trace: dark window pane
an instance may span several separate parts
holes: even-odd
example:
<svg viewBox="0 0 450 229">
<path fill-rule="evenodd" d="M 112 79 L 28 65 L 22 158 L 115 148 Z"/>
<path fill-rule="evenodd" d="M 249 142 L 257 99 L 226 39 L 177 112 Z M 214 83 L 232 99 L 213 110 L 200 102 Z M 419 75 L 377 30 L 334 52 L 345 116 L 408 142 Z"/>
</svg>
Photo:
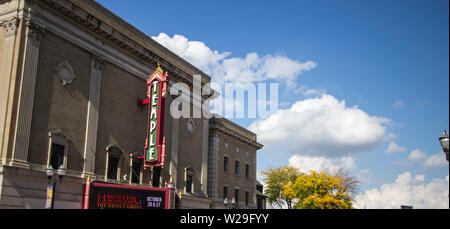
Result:
<svg viewBox="0 0 450 229">
<path fill-rule="evenodd" d="M 235 161 L 235 174 L 238 175 L 239 175 L 239 169 L 240 171 L 239 166 L 239 161 Z"/>
<path fill-rule="evenodd" d="M 239 200 L 239 189 L 235 189 L 235 200 L 237 204 Z"/>
<path fill-rule="evenodd" d="M 249 192 L 245 192 L 245 204 L 248 205 L 249 201 Z"/>
<path fill-rule="evenodd" d="M 262 209 L 263 207 L 262 200 L 263 199 L 259 198 L 257 200 L 257 209 Z"/>
<path fill-rule="evenodd" d="M 250 165 L 246 164 L 245 169 L 245 176 L 248 177 L 249 177 L 249 166 Z"/>
<path fill-rule="evenodd" d="M 160 185 L 160 178 L 161 168 L 159 167 L 153 167 L 153 173 L 152 186 L 155 187 L 159 187 Z"/>
<path fill-rule="evenodd" d="M 223 189 L 223 199 L 227 198 L 228 194 L 228 187 L 224 186 Z"/>
<path fill-rule="evenodd" d="M 187 193 L 191 193 L 192 191 L 192 185 L 193 179 L 192 175 L 187 175 L 186 178 L 186 191 Z"/>
<path fill-rule="evenodd" d="M 52 169 L 57 169 L 64 164 L 64 150 L 65 146 L 57 144 L 52 143 L 51 150 L 51 156 L 50 165 L 54 168 Z"/>
<path fill-rule="evenodd" d="M 115 157 L 109 156 L 108 161 L 108 169 L 107 178 L 110 179 L 116 180 L 117 179 L 117 175 L 119 160 L 120 159 Z"/>
<path fill-rule="evenodd" d="M 137 160 L 133 160 L 132 169 L 132 183 L 136 183 L 139 184 L 140 182 L 140 176 L 141 166 L 141 162 Z"/>
<path fill-rule="evenodd" d="M 227 172 L 228 170 L 228 157 L 224 157 L 224 171 Z"/>
</svg>

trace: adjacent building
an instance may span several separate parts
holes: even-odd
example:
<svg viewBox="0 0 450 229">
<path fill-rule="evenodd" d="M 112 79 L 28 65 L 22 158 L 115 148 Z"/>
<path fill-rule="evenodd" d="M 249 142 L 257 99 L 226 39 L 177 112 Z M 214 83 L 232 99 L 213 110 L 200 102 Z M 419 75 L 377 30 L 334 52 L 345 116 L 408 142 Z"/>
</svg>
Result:
<svg viewBox="0 0 450 229">
<path fill-rule="evenodd" d="M 257 208 L 261 190 L 257 190 L 256 171 L 257 150 L 262 148 L 255 134 L 224 118 L 173 118 L 170 114 L 170 105 L 178 96 L 167 95 L 164 120 L 164 130 L 166 149 L 166 166 L 162 168 L 143 168 L 142 160 L 138 158 L 143 150 L 146 139 L 148 109 L 141 102 L 146 96 L 146 79 L 159 65 L 167 72 L 170 79 L 170 87 L 179 82 L 186 83 L 192 91 L 194 75 L 201 75 L 201 85 L 210 83 L 210 77 L 156 42 L 94 1 L 90 0 L 0 0 L 0 208 L 41 208 L 45 206 L 47 179 L 45 172 L 48 167 L 63 168 L 67 171 L 62 183 L 58 184 L 55 199 L 55 208 L 82 208 L 84 185 L 88 176 L 95 181 L 124 185 L 162 187 L 171 180 L 182 197 L 182 208 L 225 208 L 224 201 L 234 198 L 241 208 Z M 191 110 L 200 109 L 198 105 L 211 98 L 208 94 L 198 98 L 188 98 Z"/>
</svg>

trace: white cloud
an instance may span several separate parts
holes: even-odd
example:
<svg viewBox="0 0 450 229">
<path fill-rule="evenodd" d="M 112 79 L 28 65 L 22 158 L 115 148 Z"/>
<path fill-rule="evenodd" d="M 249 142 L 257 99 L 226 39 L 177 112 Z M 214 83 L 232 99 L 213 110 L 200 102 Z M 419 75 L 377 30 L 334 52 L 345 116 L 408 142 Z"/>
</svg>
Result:
<svg viewBox="0 0 450 229">
<path fill-rule="evenodd" d="M 362 169 L 355 173 L 355 175 L 358 181 L 360 181 L 360 183 L 364 183 L 366 185 L 372 183 L 374 179 L 375 181 L 375 176 L 370 169 Z"/>
<path fill-rule="evenodd" d="M 307 86 L 303 85 L 298 88 L 292 91 L 296 94 L 301 94 L 306 97 L 316 96 L 326 94 L 326 90 L 322 89 L 320 89 L 308 88 Z"/>
<path fill-rule="evenodd" d="M 355 198 L 355 207 L 358 208 L 381 209 L 399 209 L 401 205 L 407 205 L 412 206 L 417 209 L 432 208 L 449 209 L 449 203 L 448 199 L 449 189 L 449 176 L 447 175 L 445 179 L 434 178 L 430 183 L 425 183 L 425 175 L 417 175 L 413 177 L 410 172 L 406 172 L 399 175 L 394 183 L 390 183 L 384 184 L 379 188 L 369 190 L 359 193 Z"/>
<path fill-rule="evenodd" d="M 442 151 L 441 153 L 435 154 L 427 157 L 423 165 L 424 167 L 431 168 L 438 167 L 447 166 L 447 162 L 445 158 L 445 155 Z"/>
<path fill-rule="evenodd" d="M 197 67 L 209 69 L 211 67 L 217 64 L 217 62 L 222 60 L 231 54 L 230 52 L 220 53 L 215 50 L 213 51 L 202 42 L 196 41 L 189 41 L 185 36 L 175 34 L 171 39 L 166 33 L 161 33 L 157 36 L 151 38 L 153 39 L 173 52 Z"/>
<path fill-rule="evenodd" d="M 302 172 L 307 173 L 311 170 L 318 171 L 323 171 L 333 173 L 337 171 L 341 168 L 348 170 L 353 170 L 357 167 L 353 158 L 348 156 L 344 157 L 336 158 L 316 157 L 305 156 L 297 155 L 293 155 L 289 160 L 289 165 L 298 168 Z"/>
<path fill-rule="evenodd" d="M 279 105 L 279 107 L 284 108 L 286 108 L 290 106 L 292 104 L 289 102 L 281 102 Z"/>
<path fill-rule="evenodd" d="M 314 98 L 298 101 L 288 109 L 279 109 L 278 112 L 265 119 L 255 121 L 250 125 L 249 129 L 258 135 L 258 140 L 265 145 L 265 149 L 284 148 L 291 153 L 306 155 L 339 157 L 354 153 L 370 151 L 387 139 L 391 138 L 391 135 L 386 133 L 386 126 L 390 121 L 388 119 L 369 115 L 362 110 L 356 107 L 347 107 L 344 101 L 339 101 L 331 95 L 323 95 L 318 98 Z"/>
<path fill-rule="evenodd" d="M 428 156 L 427 155 L 418 149 L 417 149 L 413 151 L 412 151 L 408 157 L 408 159 L 413 160 L 419 160 L 424 159 Z"/>
<path fill-rule="evenodd" d="M 302 73 L 316 67 L 316 63 L 312 61 L 301 62 L 296 60 L 293 60 L 281 54 L 269 55 L 260 57 L 257 53 L 249 53 L 243 58 L 228 58 L 231 53 L 227 52 L 220 53 L 219 51 L 212 50 L 202 42 L 198 41 L 190 41 L 185 37 L 181 35 L 175 35 L 171 37 L 164 33 L 161 33 L 157 36 L 152 36 L 153 39 L 173 52 L 200 69 L 212 77 L 212 81 L 221 84 L 227 82 L 238 82 L 243 84 L 256 81 L 273 80 L 286 83 L 287 87 L 296 87 L 296 77 Z"/>
<path fill-rule="evenodd" d="M 425 99 L 417 103 L 419 108 L 421 108 L 432 103 L 432 101 L 428 99 Z"/>
<path fill-rule="evenodd" d="M 412 151 L 408 157 L 410 161 L 418 162 L 422 163 L 423 161 L 422 167 L 429 168 L 433 168 L 445 166 L 448 164 L 445 158 L 445 154 L 442 152 L 432 155 L 428 155 L 424 153 L 418 149 L 417 149 L 413 151 Z"/>
<path fill-rule="evenodd" d="M 406 105 L 405 104 L 403 101 L 399 100 L 397 100 L 397 102 L 396 100 L 392 106 L 392 108 L 400 108 Z"/>
<path fill-rule="evenodd" d="M 388 146 L 388 147 L 385 152 L 386 154 L 390 154 L 395 153 L 404 152 L 408 150 L 404 147 L 401 147 L 396 144 L 396 143 L 392 141 Z"/>
</svg>

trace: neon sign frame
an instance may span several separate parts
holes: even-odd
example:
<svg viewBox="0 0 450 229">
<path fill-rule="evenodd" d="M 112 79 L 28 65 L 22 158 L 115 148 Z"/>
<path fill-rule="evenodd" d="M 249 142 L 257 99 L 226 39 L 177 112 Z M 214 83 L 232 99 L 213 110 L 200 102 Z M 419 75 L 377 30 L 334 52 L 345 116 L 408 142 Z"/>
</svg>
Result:
<svg viewBox="0 0 450 229">
<path fill-rule="evenodd" d="M 144 152 L 144 169 L 148 167 L 164 167 L 165 161 L 165 148 L 164 123 L 165 97 L 168 95 L 167 90 L 169 81 L 167 73 L 166 71 L 165 75 L 158 63 L 158 68 L 151 74 L 147 80 L 147 95 L 148 99 L 143 101 L 144 104 L 148 104 L 148 116 L 147 135 Z"/>
</svg>

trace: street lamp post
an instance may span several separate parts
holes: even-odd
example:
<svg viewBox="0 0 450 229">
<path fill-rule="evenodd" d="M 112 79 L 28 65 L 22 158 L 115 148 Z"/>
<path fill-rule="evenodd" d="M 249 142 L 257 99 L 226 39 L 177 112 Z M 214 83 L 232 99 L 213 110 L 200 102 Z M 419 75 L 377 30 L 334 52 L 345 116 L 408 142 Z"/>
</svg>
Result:
<svg viewBox="0 0 450 229">
<path fill-rule="evenodd" d="M 228 208 L 231 209 L 238 209 L 238 204 L 236 202 L 234 197 L 233 196 L 230 207 Z M 224 204 L 227 208 L 228 202 L 227 198 L 226 197 L 224 200 Z"/>
<path fill-rule="evenodd" d="M 446 156 L 446 160 L 449 161 L 449 136 L 447 132 L 445 131 L 444 130 L 443 136 L 439 138 L 439 140 L 444 152 L 445 152 Z"/>
<path fill-rule="evenodd" d="M 47 199 L 45 208 L 50 209 L 54 209 L 54 200 L 55 196 L 56 184 L 57 180 L 61 183 L 63 178 L 66 174 L 66 170 L 62 165 L 55 171 L 52 166 L 49 166 L 46 170 L 46 174 L 48 178 L 48 183 L 49 185 L 47 189 Z"/>
<path fill-rule="evenodd" d="M 172 202 L 171 208 L 174 209 L 176 208 L 176 198 L 177 194 L 175 190 L 175 184 L 173 183 L 173 179 L 171 174 L 170 177 L 168 184 L 167 182 L 165 187 L 170 189 L 171 200 L 171 204 Z"/>
</svg>

